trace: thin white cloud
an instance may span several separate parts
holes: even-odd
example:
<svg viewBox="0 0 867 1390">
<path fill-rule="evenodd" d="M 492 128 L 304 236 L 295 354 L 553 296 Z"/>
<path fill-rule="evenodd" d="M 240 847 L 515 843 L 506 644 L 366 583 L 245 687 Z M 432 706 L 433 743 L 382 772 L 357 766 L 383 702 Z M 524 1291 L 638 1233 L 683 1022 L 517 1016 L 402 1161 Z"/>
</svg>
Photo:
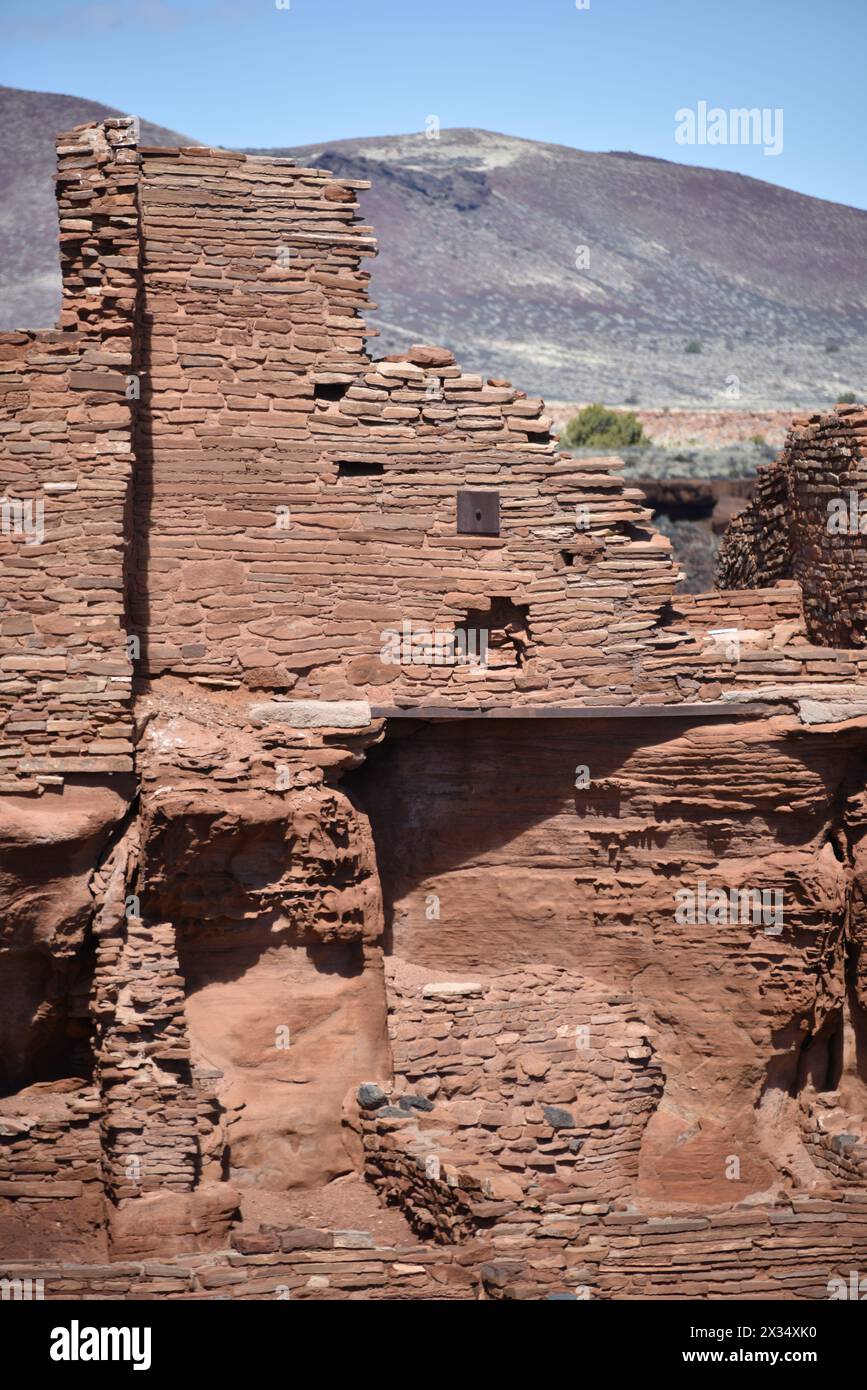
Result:
<svg viewBox="0 0 867 1390">
<path fill-rule="evenodd" d="M 62 34 L 68 36 L 80 33 L 104 33 L 128 29 L 143 28 L 167 32 L 174 31 L 194 21 L 197 16 L 189 6 L 165 0 L 94 0 L 82 6 L 71 6 L 59 15 L 17 15 L 6 13 L 0 20 L 0 33 L 6 41 L 35 39 L 42 40 Z"/>
</svg>

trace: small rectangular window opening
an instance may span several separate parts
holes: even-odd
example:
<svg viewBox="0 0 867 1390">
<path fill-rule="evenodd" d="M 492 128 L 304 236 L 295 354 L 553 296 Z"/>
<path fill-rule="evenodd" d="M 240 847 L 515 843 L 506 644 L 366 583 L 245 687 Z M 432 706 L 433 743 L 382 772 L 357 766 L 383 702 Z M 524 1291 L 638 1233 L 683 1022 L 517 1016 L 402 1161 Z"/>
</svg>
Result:
<svg viewBox="0 0 867 1390">
<path fill-rule="evenodd" d="M 339 461 L 338 466 L 338 478 L 381 477 L 384 471 L 384 467 L 382 463 L 351 461 Z"/>
</svg>

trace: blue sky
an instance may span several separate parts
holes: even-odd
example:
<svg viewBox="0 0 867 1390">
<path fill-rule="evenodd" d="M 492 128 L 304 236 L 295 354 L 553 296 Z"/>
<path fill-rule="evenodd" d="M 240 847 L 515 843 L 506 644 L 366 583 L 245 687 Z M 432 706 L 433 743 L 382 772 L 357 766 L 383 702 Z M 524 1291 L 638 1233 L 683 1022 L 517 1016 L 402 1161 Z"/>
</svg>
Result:
<svg viewBox="0 0 867 1390">
<path fill-rule="evenodd" d="M 474 126 L 591 150 L 627 149 L 684 162 L 737 170 L 814 195 L 867 208 L 865 57 L 867 50 L 867 0 L 589 0 L 589 9 L 578 9 L 574 0 L 291 0 L 285 9 L 274 0 L 3 0 L 0 12 L 0 83 L 90 97 L 212 143 L 229 146 L 284 145 L 422 130 L 431 114 L 445 127 Z M 783 152 L 771 157 L 754 145 L 683 145 L 675 142 L 676 112 L 704 101 L 710 106 L 783 109 Z"/>
</svg>

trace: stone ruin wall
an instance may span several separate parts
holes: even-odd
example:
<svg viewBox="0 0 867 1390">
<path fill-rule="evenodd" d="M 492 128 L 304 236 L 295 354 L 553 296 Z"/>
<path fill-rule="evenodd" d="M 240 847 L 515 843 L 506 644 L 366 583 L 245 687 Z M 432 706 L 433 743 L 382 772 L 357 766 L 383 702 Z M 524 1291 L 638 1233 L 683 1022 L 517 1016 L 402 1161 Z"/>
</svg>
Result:
<svg viewBox="0 0 867 1390">
<path fill-rule="evenodd" d="M 780 456 L 760 471 L 753 503 L 731 523 L 719 555 L 719 583 L 729 588 L 758 588 L 786 579 L 796 579 L 803 594 L 805 620 L 811 640 L 829 647 L 863 648 L 867 639 L 867 597 L 863 577 L 863 535 L 867 532 L 867 512 L 864 507 L 864 486 L 867 475 L 867 412 L 861 404 L 838 404 L 832 414 L 796 416 Z"/>
<path fill-rule="evenodd" d="M 356 184 L 279 161 L 197 150 L 143 154 L 140 190 L 144 272 L 143 314 L 150 326 L 142 366 L 147 405 L 137 429 L 136 514 L 138 537 L 131 610 L 145 637 L 144 670 L 321 699 L 369 699 L 376 706 L 456 700 L 468 705 L 561 699 L 631 688 L 631 667 L 674 587 L 675 573 L 668 545 L 648 531 L 639 496 L 599 462 L 582 465 L 557 455 L 541 400 L 530 400 L 507 384 L 464 374 L 448 351 L 420 347 L 401 360 L 372 362 L 364 351 L 367 259 L 376 245 L 357 217 Z M 424 630 L 446 630 L 500 607 L 507 621 L 485 676 L 465 667 L 415 669 L 382 664 L 382 632 L 408 621 Z M 501 535 L 455 536 L 455 498 L 458 487 L 500 491 Z M 592 534 L 575 536 L 575 507 L 587 502 L 594 509 Z"/>
<path fill-rule="evenodd" d="M 825 1296 L 815 1271 L 863 1258 L 863 841 L 864 660 L 852 632 L 816 628 L 805 576 L 783 557 L 772 505 L 747 512 L 727 543 L 724 592 L 681 596 L 668 545 L 609 462 L 559 455 L 542 405 L 504 383 L 465 375 L 447 350 L 424 346 L 379 362 L 365 355 L 366 260 L 376 246 L 357 216 L 357 184 L 283 162 L 209 150 L 140 150 L 132 124 L 117 120 L 60 137 L 58 188 L 65 308 L 56 332 L 0 335 L 2 486 L 9 504 L 44 503 L 44 539 L 7 524 L 0 534 L 0 828 L 2 855 L 0 1253 L 11 1278 L 46 1270 L 53 1295 L 236 1297 L 539 1297 L 566 1292 Z M 313 1188 L 354 1169 L 404 1212 L 424 1244 L 400 1249 L 354 1234 L 257 1222 L 248 1194 Z M 674 889 L 699 882 L 783 889 L 784 928 L 675 923 Z M 488 667 L 382 664 L 382 632 L 405 622 L 428 629 L 483 628 L 491 641 Z M 456 533 L 456 495 L 460 488 L 499 492 L 499 535 Z M 862 418 L 854 411 L 811 422 L 808 433 L 851 460 Z M 821 479 L 788 526 L 807 554 Z"/>
</svg>

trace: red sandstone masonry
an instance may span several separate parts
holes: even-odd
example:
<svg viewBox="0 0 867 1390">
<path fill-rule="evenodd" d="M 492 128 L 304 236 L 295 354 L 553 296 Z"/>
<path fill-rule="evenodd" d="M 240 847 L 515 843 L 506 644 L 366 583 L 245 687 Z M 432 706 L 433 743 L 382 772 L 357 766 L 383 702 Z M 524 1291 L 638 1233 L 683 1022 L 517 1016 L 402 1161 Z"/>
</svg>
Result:
<svg viewBox="0 0 867 1390">
<path fill-rule="evenodd" d="M 831 1297 L 833 1278 L 848 1284 L 851 1270 L 856 1270 L 867 1231 L 867 1196 L 829 1191 L 826 1197 L 797 1198 L 774 1207 L 736 1207 L 679 1211 L 675 1216 L 655 1216 L 633 1211 L 612 1211 L 601 1217 L 573 1216 L 564 1202 L 558 1231 L 555 1212 L 549 1210 L 548 1221 L 521 1229 L 522 1213 L 510 1218 L 515 1235 L 508 1236 L 508 1224 L 494 1234 L 496 1252 L 480 1270 L 487 1296 L 526 1299 L 544 1298 L 548 1293 L 571 1289 L 583 1298 L 821 1300 Z"/>
<path fill-rule="evenodd" d="M 634 1067 L 648 1067 L 649 1101 L 654 1094 L 653 1064 L 644 1038 L 630 1039 L 629 1008 L 617 1000 L 593 999 L 565 972 L 542 966 L 534 971 L 407 988 L 392 976 L 390 1025 L 395 1051 L 395 1084 L 389 1101 L 359 1093 L 367 1172 L 387 1200 L 400 1204 L 420 1232 L 439 1241 L 459 1240 L 467 1261 L 479 1270 L 485 1297 L 532 1300 L 569 1291 L 579 1298 L 827 1298 L 833 1277 L 847 1281 L 867 1232 L 867 1197 L 863 1192 L 863 1173 L 850 1163 L 833 1171 L 859 1188 L 798 1197 L 772 1208 L 739 1206 L 679 1210 L 672 1215 L 636 1211 L 634 1202 L 618 1199 L 611 1185 L 612 1154 L 606 1154 L 603 1182 L 594 1183 L 593 1153 L 581 1154 L 570 1173 L 563 1168 L 566 1145 L 550 1141 L 583 1133 L 590 1136 L 600 1120 L 618 1145 L 616 1089 L 602 1092 L 604 1114 L 587 1089 L 587 1074 L 621 1055 Z M 544 1019 L 554 1022 L 563 1006 L 576 1015 L 586 1006 L 589 1023 L 578 1088 L 565 1054 L 553 1054 Z M 503 1180 L 500 1136 L 514 1138 L 532 1134 L 533 1144 L 517 1143 L 533 1172 L 529 1183 L 510 1160 L 512 1182 Z M 562 1102 L 561 1120 L 574 1119 L 572 1128 L 546 1129 L 545 1099 Z M 641 1117 L 642 1101 L 634 1086 L 621 1094 L 625 1113 Z M 510 1104 L 513 1122 L 522 1113 L 530 1128 L 498 1129 Z M 523 1113 L 513 1108 L 523 1089 L 527 1094 Z M 510 985 L 521 1012 L 510 1015 Z M 551 1070 L 562 1057 L 568 1069 Z"/>
<path fill-rule="evenodd" d="M 137 625 L 147 628 L 147 668 L 328 698 L 366 693 L 387 704 L 445 697 L 473 706 L 492 700 L 565 698 L 628 679 L 629 661 L 652 629 L 677 577 L 665 539 L 643 532 L 649 515 L 605 460 L 577 462 L 557 452 L 541 400 L 529 400 L 506 383 L 465 375 L 447 351 L 413 348 L 404 359 L 373 362 L 365 355 L 361 314 L 368 306 L 362 262 L 375 245 L 356 219 L 355 185 L 280 161 L 183 149 L 145 153 L 141 188 L 145 309 L 151 328 L 147 367 L 149 408 L 138 430 L 137 519 L 148 532 L 139 549 Z M 403 670 L 380 662 L 383 629 L 413 625 L 451 632 L 472 610 L 484 617 L 497 597 L 530 609 L 530 629 L 523 668 L 510 641 L 497 651 L 489 673 L 431 666 Z M 456 536 L 455 495 L 461 486 L 501 490 L 501 537 Z M 587 534 L 575 534 L 577 505 L 587 505 Z M 226 479 L 233 479 L 234 507 L 226 508 Z M 342 478 L 341 465 L 367 473 Z"/>
<path fill-rule="evenodd" d="M 568 1292 L 578 1299 L 687 1299 L 826 1300 L 832 1295 L 835 1279 L 847 1286 L 867 1241 L 867 1196 L 829 1191 L 827 1196 L 798 1198 L 767 1209 L 750 1206 L 683 1210 L 673 1217 L 626 1209 L 584 1214 L 566 1199 L 552 1204 L 545 1213 L 517 1212 L 488 1234 L 460 1247 L 380 1249 L 364 1233 L 306 1232 L 304 1244 L 313 1248 L 294 1249 L 291 1231 L 282 1252 L 246 1253 L 220 1250 L 204 1255 L 89 1266 L 0 1261 L 0 1280 L 43 1280 L 45 1299 L 277 1299 L 281 1300 L 406 1299 L 539 1299 Z M 260 1243 L 269 1247 L 283 1242 L 267 1234 Z"/>
<path fill-rule="evenodd" d="M 404 1248 L 379 1248 L 366 1232 L 306 1231 L 308 1248 L 294 1248 L 289 1231 L 281 1253 L 279 1239 L 263 1238 L 257 1243 L 275 1252 L 247 1253 L 225 1250 L 206 1255 L 98 1264 L 40 1264 L 0 1261 L 0 1280 L 43 1281 L 45 1299 L 149 1300 L 168 1297 L 178 1300 L 271 1300 L 282 1301 L 457 1300 L 475 1297 L 473 1272 L 453 1263 L 450 1251 L 421 1249 L 415 1245 Z"/>
<path fill-rule="evenodd" d="M 722 544 L 718 564 L 720 582 L 731 588 L 757 587 L 784 578 L 796 579 L 802 587 L 807 627 L 811 640 L 828 645 L 863 647 L 867 641 L 867 602 L 863 583 L 864 541 L 858 511 L 867 479 L 867 411 L 863 405 L 838 405 L 832 413 L 796 418 L 779 458 L 760 471 L 753 502 L 733 523 Z M 849 521 L 850 499 L 854 501 L 854 528 L 839 529 L 830 523 L 829 504 L 841 503 Z"/>
<path fill-rule="evenodd" d="M 40 1104 L 38 1097 L 32 1094 L 19 1104 L 9 1098 L 0 1104 L 0 1195 L 26 1205 L 75 1199 L 100 1192 L 99 1148 L 97 1126 L 100 1104 L 95 1088 L 83 1088 L 65 1096 L 52 1095 Z"/>
<path fill-rule="evenodd" d="M 69 775 L 131 771 L 130 675 L 176 672 L 195 681 L 319 698 L 367 698 L 384 707 L 658 703 L 715 700 L 723 694 L 817 678 L 844 682 L 865 674 L 855 655 L 792 647 L 785 629 L 734 665 L 694 620 L 700 611 L 672 598 L 677 575 L 665 539 L 653 533 L 638 490 L 626 488 L 608 460 L 576 460 L 557 452 L 542 405 L 503 383 L 465 375 L 446 350 L 424 347 L 375 363 L 363 353 L 367 276 L 360 267 L 376 246 L 357 218 L 357 184 L 281 161 L 203 150 L 136 150 L 131 122 L 116 121 L 70 133 L 58 146 L 64 309 L 59 333 L 3 335 L 0 347 L 2 482 L 13 502 L 46 502 L 46 537 L 38 546 L 6 529 L 0 587 L 0 787 L 35 793 Z M 383 664 L 382 634 L 407 622 L 447 634 L 465 621 L 491 635 L 489 667 Z M 498 537 L 456 535 L 455 496 L 461 486 L 500 491 L 502 527 Z M 767 628 L 771 610 L 745 619 Z"/>
<path fill-rule="evenodd" d="M 368 1173 L 386 1200 L 399 1201 L 422 1234 L 453 1238 L 493 1219 L 514 1203 L 567 1185 L 591 1203 L 603 1192 L 609 1199 L 628 1192 L 637 1176 L 642 1133 L 662 1093 L 663 1077 L 639 1015 L 627 997 L 598 989 L 575 972 L 544 966 L 494 974 L 482 980 L 407 987 L 393 968 L 389 968 L 389 1026 L 395 1070 L 394 1093 L 409 1092 L 409 1099 L 389 1105 L 385 1119 L 375 1110 L 361 1112 Z"/>
<path fill-rule="evenodd" d="M 86 866 L 92 889 L 94 1080 L 70 1101 L 72 1117 L 0 1136 L 9 1206 L 77 1200 L 64 1182 L 107 1193 L 114 1265 L 54 1269 L 47 1282 L 75 1297 L 448 1297 L 537 1297 L 578 1288 L 600 1297 L 826 1296 L 829 1275 L 863 1265 L 867 1220 L 859 1168 L 811 1132 L 806 1144 L 839 1187 L 771 1207 L 689 1207 L 672 1220 L 635 1197 L 649 1149 L 657 1164 L 672 1131 L 641 1147 L 660 1114 L 663 1045 L 644 1021 L 658 1010 L 685 1041 L 671 1107 L 699 1108 L 688 1070 L 721 1051 L 758 1094 L 766 1061 L 789 1062 L 786 1038 L 837 1008 L 855 873 L 833 847 L 858 848 L 843 764 L 863 752 L 860 731 L 809 741 L 789 711 L 829 690 L 843 707 L 867 676 L 867 653 L 810 646 L 777 526 L 762 534 L 763 589 L 681 598 L 668 546 L 610 463 L 557 454 L 543 405 L 502 382 L 466 375 L 446 350 L 424 346 L 375 362 L 363 350 L 370 231 L 357 223 L 356 184 L 280 161 L 202 150 L 136 150 L 129 122 L 109 122 L 62 139 L 60 177 L 65 299 L 59 331 L 0 338 L 4 486 L 14 499 L 46 500 L 45 542 L 0 534 L 0 790 L 37 794 L 66 780 L 121 784 L 133 768 L 130 695 L 135 670 L 139 804 L 129 827 L 96 826 L 109 858 Z M 362 808 L 333 783 L 389 730 L 374 708 L 549 711 L 563 705 L 631 707 L 632 720 L 517 729 L 500 748 L 473 724 L 434 745 L 449 811 L 468 840 L 483 817 L 508 833 L 446 863 L 463 883 L 435 940 L 413 918 L 392 923 L 411 956 L 490 951 L 496 962 L 478 994 L 426 998 L 398 978 L 388 986 L 395 1100 L 409 1092 L 434 1107 L 360 1118 L 369 1176 L 439 1245 L 380 1251 L 354 1233 L 244 1232 L 226 1249 L 238 1197 L 221 1177 L 227 1137 L 243 1136 L 243 1102 L 216 1103 L 221 1067 L 195 1067 L 195 1023 L 183 995 L 211 985 L 214 954 L 245 978 L 251 959 L 329 947 L 328 964 L 369 985 L 374 1004 L 334 1032 L 328 1068 L 286 1060 L 274 1088 L 303 1082 L 315 1147 L 336 1144 L 340 1103 L 359 1078 L 361 1043 L 384 1036 L 383 914 L 372 834 Z M 778 940 L 738 923 L 723 939 L 672 929 L 672 891 L 685 872 L 724 876 L 744 868 L 786 890 L 786 933 Z M 450 631 L 465 621 L 491 635 L 488 669 L 382 665 L 381 632 L 404 622 Z M 638 718 L 641 704 L 712 704 L 755 699 L 781 718 L 721 731 L 660 720 L 656 744 Z M 466 486 L 500 492 L 500 536 L 457 535 L 455 493 Z M 295 727 L 285 698 L 356 702 L 362 713 L 349 727 Z M 527 906 L 495 891 L 518 858 L 527 883 L 547 891 L 538 938 L 526 934 Z M 62 903 L 13 948 L 81 952 L 62 938 Z M 485 805 L 467 804 L 503 750 L 520 761 L 507 787 L 495 776 Z M 568 964 L 497 970 L 521 931 L 520 953 L 545 952 Z M 589 743 L 602 771 L 577 799 L 573 771 Z M 723 1002 L 695 989 L 710 961 L 724 982 Z M 729 1136 L 708 1133 L 703 1162 L 713 1164 Z M 429 845 L 441 851 L 449 829 L 434 817 Z M 228 1060 L 237 1086 L 253 1052 Z M 733 1017 L 750 1047 L 722 1038 Z M 737 628 L 736 656 L 713 632 Z M 368 1053 L 388 1073 L 386 1046 Z M 573 1030 L 587 1026 L 585 1059 Z"/>
<path fill-rule="evenodd" d="M 139 169 L 129 121 L 117 120 L 75 130 L 58 143 L 58 195 L 64 295 L 60 332 L 0 335 L 0 485 L 5 498 L 44 505 L 44 537 L 37 542 L 5 519 L 0 537 L 0 790 L 39 791 L 68 774 L 129 772 L 132 768 L 132 739 L 129 709 L 131 666 L 125 640 L 123 565 L 127 542 L 128 491 L 132 473 L 131 412 L 126 383 L 137 368 L 138 218 L 135 191 Z"/>
</svg>

